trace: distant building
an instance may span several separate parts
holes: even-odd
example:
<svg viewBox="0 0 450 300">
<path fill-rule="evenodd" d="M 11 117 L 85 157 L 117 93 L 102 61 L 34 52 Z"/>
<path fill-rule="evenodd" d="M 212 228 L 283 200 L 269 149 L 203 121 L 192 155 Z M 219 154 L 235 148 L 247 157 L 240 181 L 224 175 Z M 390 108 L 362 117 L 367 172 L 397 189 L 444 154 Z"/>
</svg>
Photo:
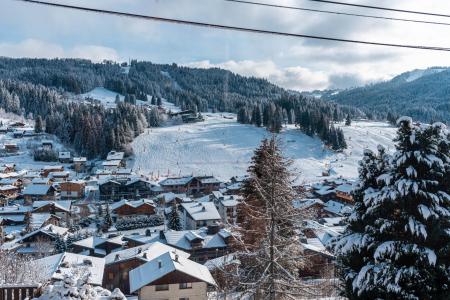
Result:
<svg viewBox="0 0 450 300">
<path fill-rule="evenodd" d="M 242 198 L 236 195 L 224 195 L 218 191 L 214 191 L 212 194 L 212 199 L 224 223 L 232 224 L 236 224 L 237 220 L 237 210 L 240 198 Z"/>
<path fill-rule="evenodd" d="M 125 243 L 122 240 L 122 236 L 118 236 L 111 238 L 107 238 L 92 236 L 85 239 L 77 241 L 73 243 L 73 252 L 97 257 L 104 257 L 112 252 L 117 251 L 122 249 Z"/>
<path fill-rule="evenodd" d="M 62 182 L 59 184 L 60 188 L 60 195 L 62 199 L 80 199 L 84 197 L 85 195 L 85 187 L 86 185 L 84 181 L 79 180 L 77 181 L 72 181 Z"/>
<path fill-rule="evenodd" d="M 153 184 L 144 178 L 136 176 L 130 176 L 126 177 L 118 176 L 109 176 L 105 179 L 100 181 L 99 184 L 100 200 L 105 201 L 118 201 L 124 199 L 130 199 L 128 200 L 136 199 L 149 198 L 155 194 L 152 188 Z"/>
<path fill-rule="evenodd" d="M 72 161 L 71 153 L 68 151 L 60 151 L 58 155 L 58 159 L 60 163 L 71 163 Z"/>
<path fill-rule="evenodd" d="M 23 194 L 26 203 L 31 203 L 38 200 L 55 200 L 56 196 L 56 192 L 55 188 L 51 185 L 43 185 L 31 184 L 24 189 Z"/>
<path fill-rule="evenodd" d="M 221 182 L 213 176 L 199 176 L 195 177 L 191 176 L 187 176 L 183 177 L 176 177 L 168 178 L 160 182 L 160 186 L 162 187 L 165 192 L 181 193 L 194 194 L 201 194 L 199 193 L 207 194 L 213 192 L 211 191 L 219 190 Z"/>
<path fill-rule="evenodd" d="M 5 151 L 8 153 L 17 153 L 19 150 L 19 148 L 17 144 L 15 143 L 8 143 L 4 145 Z"/>
<path fill-rule="evenodd" d="M 59 200 L 57 201 L 37 201 L 33 202 L 33 213 L 48 213 L 56 216 L 64 220 L 68 224 L 71 216 L 72 204 L 71 200 Z"/>
<path fill-rule="evenodd" d="M 82 173 L 86 172 L 87 160 L 87 158 L 85 157 L 74 157 L 73 160 L 73 167 L 76 173 Z"/>
<path fill-rule="evenodd" d="M 156 214 L 156 210 L 154 202 L 152 200 L 143 199 L 139 200 L 132 201 L 126 200 L 122 200 L 111 205 L 110 207 L 112 218 L 115 220 L 135 216 L 148 216 Z"/>
<path fill-rule="evenodd" d="M 184 222 L 185 220 L 184 228 L 188 230 L 197 229 L 208 226 L 215 225 L 216 223 L 221 221 L 221 217 L 215 206 L 213 202 L 193 202 L 191 203 L 182 203 L 181 205 L 182 211 L 184 215 Z"/>
<path fill-rule="evenodd" d="M 64 170 L 64 166 L 60 165 L 55 165 L 57 166 L 44 166 L 41 171 L 41 175 L 44 177 L 46 177 L 52 172 L 63 172 Z"/>
<path fill-rule="evenodd" d="M 31 232 L 25 235 L 15 242 L 18 247 L 14 250 L 20 254 L 43 255 L 49 255 L 55 252 L 55 242 L 58 236 L 63 237 L 68 233 L 68 229 L 52 225 L 47 225 L 47 226 Z"/>
<path fill-rule="evenodd" d="M 336 195 L 339 199 L 348 203 L 353 204 L 353 198 L 351 194 L 353 187 L 351 184 L 345 184 L 338 186 L 336 189 Z"/>
</svg>

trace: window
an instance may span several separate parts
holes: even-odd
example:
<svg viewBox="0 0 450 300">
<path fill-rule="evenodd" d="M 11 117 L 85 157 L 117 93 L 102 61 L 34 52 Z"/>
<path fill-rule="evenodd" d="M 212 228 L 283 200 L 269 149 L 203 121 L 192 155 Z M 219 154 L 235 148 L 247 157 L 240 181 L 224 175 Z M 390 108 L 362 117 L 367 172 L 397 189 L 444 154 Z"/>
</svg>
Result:
<svg viewBox="0 0 450 300">
<path fill-rule="evenodd" d="M 180 283 L 179 285 L 179 289 L 191 289 L 192 287 L 192 283 Z"/>
<path fill-rule="evenodd" d="M 156 285 L 155 288 L 156 291 L 164 291 L 169 290 L 169 285 L 167 284 L 163 284 L 159 285 Z"/>
</svg>

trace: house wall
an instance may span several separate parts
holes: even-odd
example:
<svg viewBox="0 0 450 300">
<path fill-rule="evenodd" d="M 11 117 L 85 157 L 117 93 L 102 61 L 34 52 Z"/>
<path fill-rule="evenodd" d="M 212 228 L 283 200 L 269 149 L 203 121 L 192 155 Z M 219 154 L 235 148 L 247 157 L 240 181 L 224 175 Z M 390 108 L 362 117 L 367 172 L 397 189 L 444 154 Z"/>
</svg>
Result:
<svg viewBox="0 0 450 300">
<path fill-rule="evenodd" d="M 139 292 L 139 300 L 161 300 L 165 299 L 170 300 L 178 300 L 181 298 L 189 298 L 189 300 L 207 300 L 207 284 L 203 282 L 192 282 L 192 288 L 188 289 L 179 289 L 179 284 L 169 284 L 169 290 L 165 291 L 156 291 L 155 286 L 151 286 L 153 285 L 143 287 Z"/>
<path fill-rule="evenodd" d="M 152 205 L 146 204 L 140 206 L 135 208 L 128 205 L 122 205 L 124 206 L 118 208 L 113 211 L 118 217 L 124 216 L 147 215 L 151 215 L 155 214 L 155 209 Z"/>
<path fill-rule="evenodd" d="M 103 287 L 107 289 L 112 290 L 115 288 L 119 288 L 123 293 L 128 294 L 130 293 L 129 274 L 130 271 L 145 263 L 145 261 L 138 259 L 134 258 L 129 260 L 118 262 L 114 262 L 108 265 L 105 265 L 103 280 Z"/>
</svg>

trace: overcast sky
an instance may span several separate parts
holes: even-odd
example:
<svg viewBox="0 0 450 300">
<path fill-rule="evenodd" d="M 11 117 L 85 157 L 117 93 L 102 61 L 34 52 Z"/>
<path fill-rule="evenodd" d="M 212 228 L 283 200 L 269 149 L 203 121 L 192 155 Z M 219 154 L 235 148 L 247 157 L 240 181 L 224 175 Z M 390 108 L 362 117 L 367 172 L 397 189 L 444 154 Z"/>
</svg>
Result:
<svg viewBox="0 0 450 300">
<path fill-rule="evenodd" d="M 46 7 L 8 0 L 0 0 L 0 56 L 19 57 L 81 57 L 99 61 L 106 59 L 125 61 L 132 58 L 160 63 L 175 63 L 199 67 L 219 66 L 243 75 L 263 77 L 286 88 L 300 90 L 309 90 L 329 88 L 344 88 L 388 79 L 404 71 L 433 66 L 450 66 L 450 54 L 430 51 L 397 49 L 322 41 L 260 35 L 154 22 Z M 56 2 L 143 14 L 273 30 L 372 41 L 450 47 L 450 26 L 443 26 L 397 22 L 259 7 L 216 0 L 47 0 Z M 354 0 L 350 2 L 450 14 L 450 3 L 446 0 L 385 0 L 369 1 Z M 429 17 L 368 10 L 310 2 L 305 0 L 261 0 L 261 2 L 388 16 L 431 20 Z M 450 22 L 450 19 L 433 18 L 433 20 Z"/>
</svg>

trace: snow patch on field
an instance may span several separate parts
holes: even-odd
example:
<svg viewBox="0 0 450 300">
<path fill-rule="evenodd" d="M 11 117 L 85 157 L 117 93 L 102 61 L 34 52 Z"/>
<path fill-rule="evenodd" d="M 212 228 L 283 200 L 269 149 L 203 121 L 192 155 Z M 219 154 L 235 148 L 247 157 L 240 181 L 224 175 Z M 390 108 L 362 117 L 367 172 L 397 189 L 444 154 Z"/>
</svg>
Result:
<svg viewBox="0 0 450 300">
<path fill-rule="evenodd" d="M 117 93 L 102 87 L 97 87 L 95 88 L 89 92 L 79 95 L 84 99 L 91 98 L 99 101 L 106 107 L 114 107 L 116 106 L 115 101 Z M 124 101 L 124 96 L 119 94 L 120 100 L 120 101 Z"/>
<path fill-rule="evenodd" d="M 143 134 L 136 138 L 132 145 L 135 155 L 134 159 L 130 162 L 135 172 L 164 176 L 193 175 L 213 175 L 222 180 L 227 180 L 232 176 L 245 174 L 254 150 L 263 138 L 271 136 L 265 129 L 237 123 L 235 115 L 219 113 L 206 113 L 205 122 L 149 129 Z M 298 175 L 297 182 L 314 182 L 322 179 L 322 172 L 329 166 L 333 169 L 332 177 L 357 178 L 357 165 L 365 148 L 376 150 L 378 144 L 384 145 L 386 149 L 393 150 L 393 139 L 396 129 L 384 123 L 364 121 L 353 122 L 351 127 L 342 126 L 349 145 L 348 149 L 342 153 L 337 154 L 324 148 L 322 142 L 317 138 L 308 137 L 293 126 L 286 127 L 280 135 L 285 155 L 294 161 L 294 167 Z"/>
</svg>

